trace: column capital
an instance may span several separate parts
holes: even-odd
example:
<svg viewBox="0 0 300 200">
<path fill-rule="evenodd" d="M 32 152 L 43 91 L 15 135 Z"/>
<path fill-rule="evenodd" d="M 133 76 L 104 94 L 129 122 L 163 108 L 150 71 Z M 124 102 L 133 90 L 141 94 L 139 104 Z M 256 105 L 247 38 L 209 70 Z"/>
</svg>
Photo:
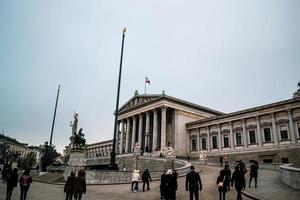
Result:
<svg viewBox="0 0 300 200">
<path fill-rule="evenodd" d="M 257 119 L 255 120 L 259 121 L 260 120 L 260 116 L 259 115 L 254 117 Z"/>
<path fill-rule="evenodd" d="M 164 111 L 167 109 L 167 106 L 163 105 L 162 107 L 161 105 L 161 110 Z"/>
<path fill-rule="evenodd" d="M 287 113 L 290 114 L 292 113 L 292 109 L 290 108 L 285 111 L 289 112 Z"/>
</svg>

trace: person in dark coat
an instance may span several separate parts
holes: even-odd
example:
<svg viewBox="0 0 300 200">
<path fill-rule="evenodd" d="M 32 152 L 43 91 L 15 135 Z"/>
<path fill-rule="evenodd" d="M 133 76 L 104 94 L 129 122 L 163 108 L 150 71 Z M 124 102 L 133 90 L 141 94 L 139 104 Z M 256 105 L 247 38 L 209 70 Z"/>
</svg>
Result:
<svg viewBox="0 0 300 200">
<path fill-rule="evenodd" d="M 28 169 L 26 169 L 23 174 L 20 178 L 19 180 L 21 193 L 20 194 L 20 200 L 26 200 L 27 194 L 28 191 L 31 183 L 32 183 L 32 179 L 30 175 L 30 170 Z"/>
<path fill-rule="evenodd" d="M 219 198 L 221 200 L 225 200 L 225 195 L 227 191 L 228 185 L 230 184 L 227 175 L 226 177 L 226 173 L 225 169 L 221 169 L 223 170 L 220 170 L 220 174 L 217 179 L 217 182 L 216 182 L 218 186 Z"/>
<path fill-rule="evenodd" d="M 72 200 L 73 195 L 74 191 L 74 186 L 75 174 L 72 170 L 69 177 L 68 177 L 64 187 L 64 191 L 66 194 L 66 200 Z"/>
<path fill-rule="evenodd" d="M 160 193 L 161 197 L 160 198 L 161 200 L 165 199 L 166 192 L 167 182 L 167 177 L 165 169 L 162 173 L 161 177 L 160 188 Z"/>
<path fill-rule="evenodd" d="M 223 157 L 221 155 L 219 159 L 220 167 L 223 167 Z"/>
<path fill-rule="evenodd" d="M 202 190 L 202 184 L 201 179 L 199 173 L 195 172 L 195 169 L 193 165 L 189 167 L 191 171 L 187 174 L 186 179 L 185 185 L 186 187 L 186 191 L 189 191 L 190 196 L 190 200 L 193 200 L 193 195 L 194 195 L 196 200 L 200 199 L 199 198 L 199 189 Z"/>
<path fill-rule="evenodd" d="M 227 164 L 225 163 L 224 169 L 221 170 L 224 175 L 226 176 L 226 180 L 228 180 L 228 183 L 230 183 L 231 179 L 231 171 L 229 167 L 229 166 L 228 162 Z M 230 191 L 230 184 L 228 184 L 227 183 L 228 191 Z"/>
<path fill-rule="evenodd" d="M 167 172 L 166 178 L 167 176 L 166 192 L 165 199 L 168 200 L 176 200 L 176 192 L 178 187 L 177 178 L 177 172 L 173 169 L 174 170 L 169 169 Z"/>
<path fill-rule="evenodd" d="M 237 192 L 237 200 L 242 200 L 241 190 L 244 189 L 245 189 L 246 184 L 244 175 L 244 171 L 242 167 L 236 166 L 235 169 L 234 174 L 233 172 L 231 185 L 233 188 L 233 183 L 235 183 L 235 188 Z"/>
<path fill-rule="evenodd" d="M 142 174 L 143 189 L 143 193 L 145 189 L 145 184 L 147 184 L 147 190 L 150 190 L 149 185 L 149 181 L 152 181 L 150 174 L 147 168 Z"/>
<path fill-rule="evenodd" d="M 79 170 L 78 175 L 75 179 L 74 182 L 74 196 L 75 200 L 81 200 L 83 192 L 85 195 L 86 191 L 86 187 L 85 172 L 84 170 Z"/>
<path fill-rule="evenodd" d="M 254 177 L 255 183 L 255 188 L 257 188 L 257 179 L 259 166 L 257 161 L 255 161 L 251 164 L 250 169 L 250 174 L 249 187 L 251 186 L 251 182 Z"/>
<path fill-rule="evenodd" d="M 13 193 L 13 188 L 17 186 L 18 182 L 18 170 L 17 168 L 13 168 L 15 169 L 8 174 L 7 183 L 7 187 L 6 200 L 10 200 L 11 199 L 12 191 Z"/>
</svg>

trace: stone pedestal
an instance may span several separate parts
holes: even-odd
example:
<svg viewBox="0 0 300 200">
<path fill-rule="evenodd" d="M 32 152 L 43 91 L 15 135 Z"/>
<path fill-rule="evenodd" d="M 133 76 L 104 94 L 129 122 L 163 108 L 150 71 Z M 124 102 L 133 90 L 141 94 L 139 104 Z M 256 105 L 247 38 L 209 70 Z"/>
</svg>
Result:
<svg viewBox="0 0 300 200">
<path fill-rule="evenodd" d="M 77 176 L 77 172 L 81 169 L 84 169 L 85 162 L 84 155 L 84 150 L 71 150 L 69 159 L 68 164 L 65 170 L 64 175 L 65 180 L 67 180 L 67 177 L 70 176 L 71 171 L 73 171 Z"/>
</svg>

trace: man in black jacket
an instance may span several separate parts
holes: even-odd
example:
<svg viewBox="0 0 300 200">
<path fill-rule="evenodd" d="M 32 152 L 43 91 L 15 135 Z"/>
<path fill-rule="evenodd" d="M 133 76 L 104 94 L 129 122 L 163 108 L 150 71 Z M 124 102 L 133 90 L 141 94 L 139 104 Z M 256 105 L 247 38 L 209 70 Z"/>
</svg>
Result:
<svg viewBox="0 0 300 200">
<path fill-rule="evenodd" d="M 195 195 L 195 199 L 198 200 L 199 200 L 199 192 L 198 194 L 199 189 L 202 190 L 202 184 L 201 179 L 199 173 L 195 172 L 195 170 L 193 164 L 190 168 L 191 171 L 187 174 L 186 179 L 186 191 L 189 191 L 190 195 L 190 200 L 193 200 L 193 194 Z"/>
<path fill-rule="evenodd" d="M 142 175 L 143 187 L 143 193 L 145 189 L 145 184 L 147 184 L 147 190 L 150 190 L 149 183 L 149 181 L 152 181 L 150 174 L 148 170 L 147 168 L 143 173 Z"/>
</svg>

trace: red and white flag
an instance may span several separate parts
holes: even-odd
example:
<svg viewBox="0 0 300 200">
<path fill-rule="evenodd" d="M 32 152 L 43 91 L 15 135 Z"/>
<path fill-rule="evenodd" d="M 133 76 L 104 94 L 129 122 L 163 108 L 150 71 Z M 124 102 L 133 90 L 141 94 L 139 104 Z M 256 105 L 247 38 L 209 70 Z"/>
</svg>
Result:
<svg viewBox="0 0 300 200">
<path fill-rule="evenodd" d="M 150 81 L 146 76 L 145 78 L 145 83 L 148 83 L 150 86 Z"/>
</svg>

